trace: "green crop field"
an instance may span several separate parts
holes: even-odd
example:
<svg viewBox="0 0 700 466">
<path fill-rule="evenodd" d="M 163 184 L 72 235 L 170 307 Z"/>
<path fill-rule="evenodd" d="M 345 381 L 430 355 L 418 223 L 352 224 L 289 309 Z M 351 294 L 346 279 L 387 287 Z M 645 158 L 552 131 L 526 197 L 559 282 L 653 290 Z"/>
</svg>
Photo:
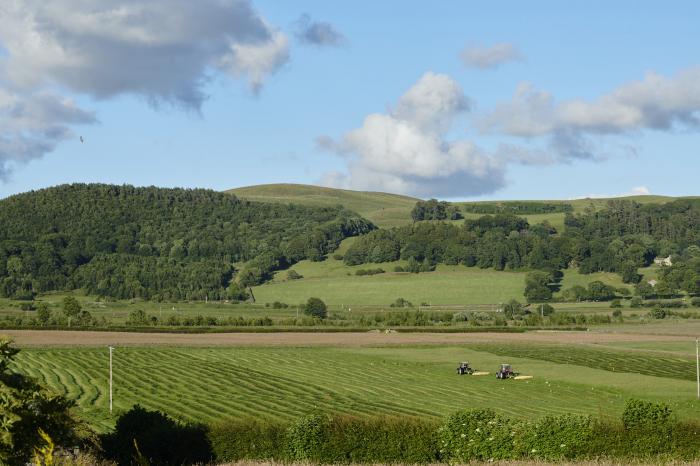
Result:
<svg viewBox="0 0 700 466">
<path fill-rule="evenodd" d="M 176 347 L 118 348 L 114 354 L 114 396 L 116 412 L 124 411 L 136 403 L 190 420 L 206 421 L 235 416 L 253 416 L 288 419 L 314 411 L 327 411 L 358 414 L 407 414 L 423 416 L 440 416 L 466 407 L 489 407 L 513 416 L 528 417 L 567 412 L 607 416 L 618 416 L 626 398 L 635 397 L 667 401 L 682 418 L 700 418 L 700 405 L 694 398 L 695 384 L 687 375 L 691 360 L 625 350 L 576 348 L 527 345 L 482 345 L 465 347 L 447 346 L 352 348 L 180 348 Z M 19 369 L 77 401 L 81 415 L 101 429 L 107 429 L 115 419 L 108 414 L 107 370 L 108 354 L 106 348 L 79 348 L 23 349 L 17 361 Z M 512 363 L 517 371 L 535 377 L 526 381 L 497 381 L 492 373 L 502 361 Z M 454 367 L 461 360 L 468 360 L 476 369 L 492 371 L 490 376 L 455 376 Z"/>
</svg>

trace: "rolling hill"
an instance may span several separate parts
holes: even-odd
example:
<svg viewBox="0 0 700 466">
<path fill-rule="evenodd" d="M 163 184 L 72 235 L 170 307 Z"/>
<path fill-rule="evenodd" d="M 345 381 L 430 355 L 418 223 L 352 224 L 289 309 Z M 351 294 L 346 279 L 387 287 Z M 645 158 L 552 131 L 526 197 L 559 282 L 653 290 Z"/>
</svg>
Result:
<svg viewBox="0 0 700 466">
<path fill-rule="evenodd" d="M 357 191 L 298 184 L 266 184 L 236 188 L 226 191 L 244 199 L 263 202 L 288 203 L 316 206 L 331 207 L 339 204 L 348 209 L 356 212 L 374 223 L 381 228 L 386 228 L 403 225 L 411 222 L 410 212 L 420 199 L 408 196 L 378 192 Z M 596 210 L 604 208 L 609 200 L 628 200 L 643 204 L 652 203 L 664 204 L 681 198 L 656 195 L 638 195 L 625 197 L 605 198 L 586 198 L 570 200 L 534 200 L 526 202 L 560 203 L 572 205 L 574 212 L 581 212 L 590 207 Z M 564 213 L 522 215 L 532 224 L 546 220 L 559 229 L 563 228 Z M 452 203 L 458 206 L 464 206 L 476 204 L 497 204 L 506 205 L 510 203 L 523 201 L 505 200 L 501 201 L 465 201 Z M 467 218 L 478 218 L 482 214 L 462 213 Z"/>
<path fill-rule="evenodd" d="M 312 206 L 331 207 L 339 204 L 361 215 L 380 227 L 387 227 L 398 226 L 410 222 L 410 211 L 419 199 L 407 196 L 376 192 L 355 191 L 297 184 L 269 184 L 237 188 L 226 191 L 240 198 L 252 201 L 299 204 Z"/>
</svg>

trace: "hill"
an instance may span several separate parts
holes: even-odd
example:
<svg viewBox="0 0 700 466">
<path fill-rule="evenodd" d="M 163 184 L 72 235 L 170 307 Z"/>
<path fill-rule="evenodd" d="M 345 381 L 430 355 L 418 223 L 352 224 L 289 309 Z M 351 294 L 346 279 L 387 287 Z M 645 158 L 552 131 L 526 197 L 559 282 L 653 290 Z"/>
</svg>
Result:
<svg viewBox="0 0 700 466">
<path fill-rule="evenodd" d="M 317 259 L 334 250 L 345 237 L 368 232 L 373 228 L 371 224 L 339 206 L 319 207 L 250 202 L 226 194 L 204 189 L 173 189 L 93 184 L 72 184 L 25 193 L 0 200 L 0 296 L 30 299 L 37 292 L 82 288 L 91 294 L 121 298 L 180 299 L 199 299 L 240 298 L 242 288 L 265 281 L 273 271 L 305 259 Z"/>
<path fill-rule="evenodd" d="M 226 191 L 243 199 L 254 201 L 280 203 L 290 203 L 313 206 L 323 206 L 328 207 L 340 205 L 363 216 L 381 228 L 388 228 L 411 223 L 411 211 L 419 199 L 409 196 L 378 192 L 357 191 L 298 184 L 268 184 L 236 188 Z M 604 209 L 610 200 L 625 200 L 645 204 L 654 203 L 663 204 L 680 199 L 698 198 L 696 197 L 676 197 L 653 195 L 637 195 L 633 196 L 606 198 L 585 198 L 569 200 L 513 200 L 491 201 L 460 201 L 451 203 L 460 208 L 465 218 L 477 218 L 484 214 L 471 212 L 479 207 L 498 205 L 507 208 L 515 205 L 530 204 L 535 206 L 544 204 L 555 205 L 570 205 L 573 213 L 581 213 L 590 208 L 597 210 Z M 548 221 L 559 230 L 563 230 L 565 213 L 560 211 L 543 213 L 525 213 L 521 215 L 532 224 Z"/>
<path fill-rule="evenodd" d="M 410 211 L 419 199 L 407 196 L 377 192 L 356 191 L 297 184 L 268 184 L 231 189 L 226 192 L 237 195 L 241 199 L 253 201 L 281 203 L 291 203 L 310 206 L 333 207 L 339 205 L 359 214 L 379 227 L 389 227 L 401 225 L 410 222 Z"/>
</svg>

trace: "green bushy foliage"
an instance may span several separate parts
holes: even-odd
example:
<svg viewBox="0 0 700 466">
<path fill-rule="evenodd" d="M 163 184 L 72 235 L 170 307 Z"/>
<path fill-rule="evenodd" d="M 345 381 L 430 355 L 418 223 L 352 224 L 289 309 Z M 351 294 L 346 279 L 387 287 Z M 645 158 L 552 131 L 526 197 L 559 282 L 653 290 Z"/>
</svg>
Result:
<svg viewBox="0 0 700 466">
<path fill-rule="evenodd" d="M 672 412 L 670 407 L 664 403 L 656 403 L 635 399 L 631 399 L 626 402 L 622 417 L 622 422 L 626 430 L 639 429 L 655 429 L 664 428 L 670 425 L 672 421 Z"/>
<path fill-rule="evenodd" d="M 312 297 L 308 299 L 308 300 L 304 307 L 304 313 L 309 316 L 321 319 L 325 319 L 327 316 L 327 307 L 325 303 L 319 298 Z"/>
<path fill-rule="evenodd" d="M 516 440 L 518 448 L 522 456 L 548 460 L 557 460 L 582 456 L 587 453 L 589 445 L 594 433 L 594 423 L 590 417 L 570 414 L 555 416 L 546 416 L 520 429 L 521 436 Z"/>
<path fill-rule="evenodd" d="M 329 416 L 321 414 L 313 414 L 299 418 L 287 428 L 287 454 L 289 458 L 294 461 L 304 461 L 319 462 L 323 456 L 323 449 L 326 442 L 326 437 L 330 420 Z"/>
<path fill-rule="evenodd" d="M 496 460 L 513 459 L 517 457 L 514 442 L 516 431 L 519 427 L 518 423 L 497 414 L 491 409 L 475 409 L 458 411 L 448 417 L 438 431 L 438 436 L 440 451 L 442 458 L 453 463 L 465 463 L 476 460 Z"/>
<path fill-rule="evenodd" d="M 210 426 L 208 436 L 215 458 L 219 461 L 234 461 L 255 459 L 260 460 L 282 460 L 286 459 L 287 424 L 268 422 L 256 419 L 233 419 L 231 420 L 221 421 Z"/>
</svg>

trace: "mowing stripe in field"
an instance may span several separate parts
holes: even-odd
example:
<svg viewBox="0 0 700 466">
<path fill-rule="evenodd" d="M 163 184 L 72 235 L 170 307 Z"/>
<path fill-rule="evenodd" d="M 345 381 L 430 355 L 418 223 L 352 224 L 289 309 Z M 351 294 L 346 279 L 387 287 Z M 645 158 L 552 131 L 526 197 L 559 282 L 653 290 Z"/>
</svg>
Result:
<svg viewBox="0 0 700 466">
<path fill-rule="evenodd" d="M 535 379 L 521 382 L 495 380 L 493 375 L 482 377 L 459 377 L 454 374 L 455 363 L 468 358 L 476 367 L 488 370 L 501 362 L 502 356 L 465 347 L 389 347 L 385 348 L 118 348 L 114 357 L 115 409 L 122 412 L 137 403 L 187 420 L 208 421 L 237 416 L 253 416 L 288 420 L 313 411 L 323 411 L 365 415 L 394 414 L 441 416 L 461 408 L 491 407 L 505 414 L 528 417 L 567 412 L 596 414 L 619 413 L 627 396 L 658 397 L 656 392 L 635 392 L 639 387 L 657 385 L 660 392 L 690 393 L 693 385 L 685 380 L 665 379 L 633 375 L 628 385 L 623 374 L 614 374 L 610 386 L 604 381 L 606 372 L 585 367 L 560 365 L 538 359 L 533 349 L 533 360 L 523 353 L 513 360 L 521 368 L 535 373 Z M 19 369 L 57 391 L 75 399 L 84 417 L 104 430 L 115 422 L 108 414 L 107 373 L 108 354 L 105 349 L 87 348 L 24 349 L 16 360 Z M 688 413 L 700 415 L 698 409 L 687 409 L 680 397 L 676 402 Z M 579 373 L 590 374 L 591 383 Z"/>
</svg>

